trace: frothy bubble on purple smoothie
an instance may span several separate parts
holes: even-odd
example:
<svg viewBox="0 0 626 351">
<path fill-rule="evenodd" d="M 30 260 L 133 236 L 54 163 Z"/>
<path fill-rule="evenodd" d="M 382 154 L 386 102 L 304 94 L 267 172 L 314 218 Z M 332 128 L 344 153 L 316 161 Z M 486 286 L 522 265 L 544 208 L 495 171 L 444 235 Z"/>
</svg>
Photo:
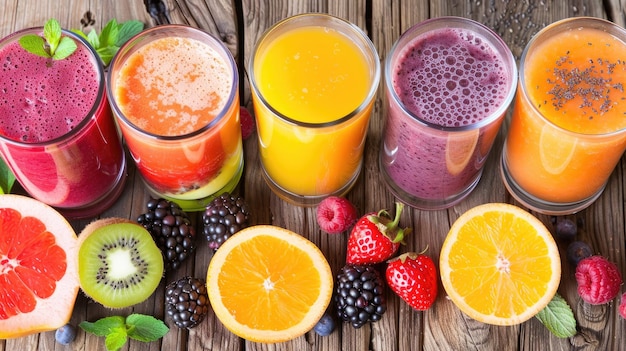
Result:
<svg viewBox="0 0 626 351">
<path fill-rule="evenodd" d="M 407 109 L 424 120 L 441 126 L 452 127 L 467 125 L 476 123 L 492 114 L 505 100 L 509 83 L 507 73 L 501 58 L 492 47 L 481 38 L 467 31 L 454 29 L 443 29 L 417 38 L 407 45 L 407 49 L 399 59 L 399 63 L 394 73 L 394 89 Z"/>
<path fill-rule="evenodd" d="M 96 89 L 92 88 L 98 86 L 98 77 L 89 63 L 91 59 L 86 49 L 81 47 L 69 58 L 52 62 L 54 68 L 49 67 L 50 60 L 24 52 L 18 43 L 11 43 L 3 51 L 0 66 L 0 132 L 7 138 L 28 143 L 49 141 L 68 133 L 88 115 L 97 96 Z"/>
</svg>

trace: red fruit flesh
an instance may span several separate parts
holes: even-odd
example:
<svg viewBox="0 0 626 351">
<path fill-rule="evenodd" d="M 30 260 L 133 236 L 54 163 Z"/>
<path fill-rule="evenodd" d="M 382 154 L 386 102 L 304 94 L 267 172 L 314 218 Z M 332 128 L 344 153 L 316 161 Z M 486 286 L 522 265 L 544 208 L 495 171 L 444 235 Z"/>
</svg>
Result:
<svg viewBox="0 0 626 351">
<path fill-rule="evenodd" d="M 44 331 L 57 329 L 68 322 L 71 316 L 79 287 L 76 263 L 77 251 L 77 237 L 72 227 L 56 210 L 34 199 L 17 195 L 0 195 L 0 339 L 13 338 Z"/>
</svg>

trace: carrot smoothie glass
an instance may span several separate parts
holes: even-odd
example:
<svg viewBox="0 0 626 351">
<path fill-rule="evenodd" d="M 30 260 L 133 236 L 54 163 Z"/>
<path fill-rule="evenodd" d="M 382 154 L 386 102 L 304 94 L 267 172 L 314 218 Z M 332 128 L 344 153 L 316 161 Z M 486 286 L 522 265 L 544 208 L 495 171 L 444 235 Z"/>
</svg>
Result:
<svg viewBox="0 0 626 351">
<path fill-rule="evenodd" d="M 232 56 L 223 43 L 204 31 L 191 27 L 179 25 L 164 25 L 145 30 L 127 42 L 114 58 L 109 71 L 108 92 L 113 110 L 127 145 L 146 186 L 153 195 L 175 201 L 186 211 L 200 211 L 215 197 L 226 191 L 232 192 L 239 182 L 243 168 L 243 153 L 239 113 L 238 72 Z"/>
<path fill-rule="evenodd" d="M 276 195 L 296 205 L 309 206 L 315 205 L 325 197 L 331 195 L 341 196 L 348 192 L 358 177 L 362 166 L 363 150 L 374 98 L 380 78 L 380 65 L 377 51 L 369 39 L 357 26 L 333 16 L 321 14 L 303 14 L 281 21 L 268 30 L 258 42 L 249 64 L 250 80 L 257 125 L 260 154 L 266 182 Z"/>
<path fill-rule="evenodd" d="M 0 149 L 3 158 L 24 190 L 34 198 L 58 209 L 64 216 L 73 219 L 94 217 L 113 205 L 123 190 L 126 177 L 126 162 L 125 153 L 107 100 L 104 68 L 99 56 L 84 39 L 68 31 L 62 30 L 62 36 L 68 37 L 76 43 L 77 49 L 69 56 L 60 60 L 35 55 L 23 49 L 18 40 L 25 35 L 43 36 L 44 28 L 30 28 L 15 33 L 0 40 Z"/>
<path fill-rule="evenodd" d="M 492 30 L 473 20 L 457 17 L 440 17 L 419 23 L 405 32 L 392 48 L 385 62 L 385 105 L 386 123 L 380 155 L 381 172 L 391 192 L 400 200 L 415 208 L 434 210 L 451 207 L 468 196 L 479 182 L 488 156 L 515 93 L 517 77 L 516 61 L 506 43 Z"/>
<path fill-rule="evenodd" d="M 598 18 L 579 17 L 558 21 L 543 29 L 528 43 L 521 58 L 519 87 L 512 119 L 501 161 L 501 174 L 507 189 L 519 201 L 537 212 L 555 215 L 570 214 L 586 208 L 600 196 L 613 170 L 626 149 L 626 94 L 623 89 L 626 84 L 626 30 L 612 23 Z"/>
</svg>

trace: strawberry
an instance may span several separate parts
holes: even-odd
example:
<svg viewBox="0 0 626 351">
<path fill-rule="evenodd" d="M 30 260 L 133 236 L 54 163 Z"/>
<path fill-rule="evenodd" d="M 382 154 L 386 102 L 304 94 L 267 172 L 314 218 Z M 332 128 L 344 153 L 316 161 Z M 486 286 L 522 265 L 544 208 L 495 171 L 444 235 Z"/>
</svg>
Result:
<svg viewBox="0 0 626 351">
<path fill-rule="evenodd" d="M 410 233 L 410 228 L 402 229 L 398 227 L 400 216 L 403 209 L 403 204 L 398 202 L 396 205 L 396 210 L 395 217 L 392 221 L 386 210 L 381 210 L 377 213 L 369 213 L 361 217 L 354 226 L 351 231 L 348 241 L 346 263 L 358 265 L 374 264 L 383 262 L 390 258 L 396 253 L 406 234 Z"/>
<path fill-rule="evenodd" d="M 437 297 L 438 285 L 436 268 L 432 259 L 428 256 L 422 253 L 408 252 L 388 261 L 385 275 L 388 285 L 394 293 L 401 298 L 415 310 L 423 311 L 429 309 Z"/>
</svg>

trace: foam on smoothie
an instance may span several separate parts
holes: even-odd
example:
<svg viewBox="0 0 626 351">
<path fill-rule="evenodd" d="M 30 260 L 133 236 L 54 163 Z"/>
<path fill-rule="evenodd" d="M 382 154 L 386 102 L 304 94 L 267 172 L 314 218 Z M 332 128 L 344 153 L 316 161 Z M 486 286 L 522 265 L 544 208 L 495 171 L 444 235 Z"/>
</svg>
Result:
<svg viewBox="0 0 626 351">
<path fill-rule="evenodd" d="M 10 139 L 27 143 L 45 142 L 59 137 L 69 132 L 88 115 L 97 97 L 97 89 L 99 78 L 94 68 L 84 66 L 92 60 L 87 49 L 81 46 L 69 57 L 63 60 L 53 60 L 27 53 L 16 41 L 5 47 L 0 54 L 0 133 Z"/>
<path fill-rule="evenodd" d="M 407 109 L 424 120 L 441 126 L 452 127 L 473 124 L 488 116 L 498 108 L 506 97 L 508 81 L 506 68 L 501 64 L 501 59 L 491 46 L 482 39 L 466 31 L 451 28 L 437 31 L 416 38 L 414 42 L 409 44 L 398 61 L 399 63 L 394 73 L 394 89 Z"/>
<path fill-rule="evenodd" d="M 231 74 L 226 63 L 214 49 L 199 41 L 188 38 L 169 37 L 156 40 L 140 48 L 127 59 L 117 78 L 116 98 L 125 116 L 133 123 L 142 129 L 154 134 L 171 136 L 187 134 L 199 129 L 212 121 L 224 107 L 232 87 Z"/>
</svg>

